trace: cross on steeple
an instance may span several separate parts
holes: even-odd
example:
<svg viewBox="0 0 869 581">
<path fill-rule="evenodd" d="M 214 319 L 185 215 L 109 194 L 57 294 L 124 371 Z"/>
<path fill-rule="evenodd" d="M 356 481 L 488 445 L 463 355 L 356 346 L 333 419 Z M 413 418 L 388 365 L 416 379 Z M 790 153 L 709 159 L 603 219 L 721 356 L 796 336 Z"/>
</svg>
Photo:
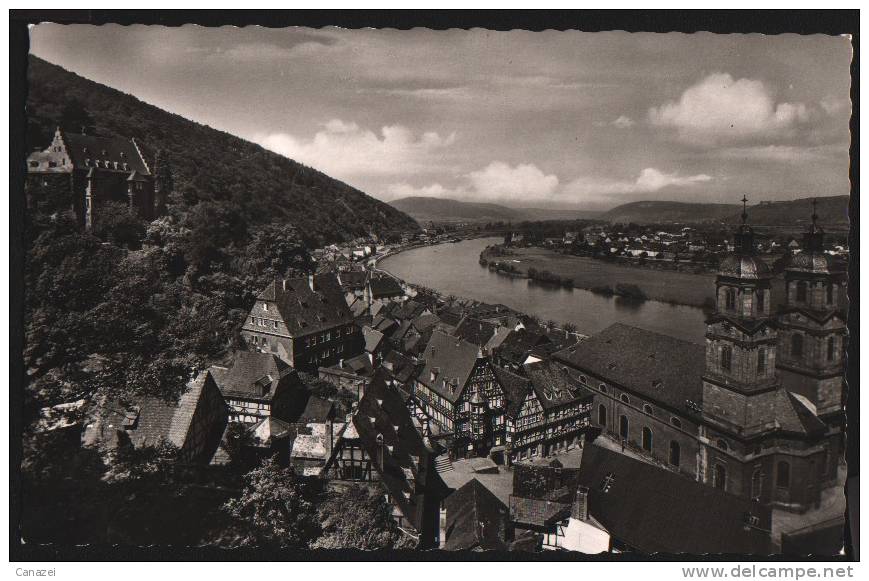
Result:
<svg viewBox="0 0 869 581">
<path fill-rule="evenodd" d="M 743 224 L 746 224 L 748 215 L 747 214 L 747 200 L 748 202 L 746 195 L 744 195 L 741 201 L 743 202 L 743 206 L 742 219 Z"/>
<path fill-rule="evenodd" d="M 811 217 L 812 219 L 813 228 L 817 227 L 817 221 L 818 217 L 817 212 L 817 199 L 812 199 L 813 212 Z"/>
</svg>

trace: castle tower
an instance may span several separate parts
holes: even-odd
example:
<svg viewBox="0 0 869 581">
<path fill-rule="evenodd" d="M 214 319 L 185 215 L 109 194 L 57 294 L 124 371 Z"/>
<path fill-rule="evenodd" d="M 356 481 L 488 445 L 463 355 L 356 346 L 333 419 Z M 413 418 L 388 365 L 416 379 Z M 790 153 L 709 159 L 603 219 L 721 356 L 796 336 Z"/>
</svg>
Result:
<svg viewBox="0 0 869 581">
<path fill-rule="evenodd" d="M 846 326 L 842 305 L 846 296 L 846 274 L 823 249 L 824 231 L 817 225 L 816 201 L 813 201 L 812 225 L 804 235 L 802 251 L 794 256 L 785 271 L 786 303 L 778 318 L 780 332 L 777 365 L 783 386 L 789 391 L 804 396 L 816 406 L 818 416 L 828 423 L 837 424 L 842 421 L 843 401 L 843 381 Z"/>
</svg>

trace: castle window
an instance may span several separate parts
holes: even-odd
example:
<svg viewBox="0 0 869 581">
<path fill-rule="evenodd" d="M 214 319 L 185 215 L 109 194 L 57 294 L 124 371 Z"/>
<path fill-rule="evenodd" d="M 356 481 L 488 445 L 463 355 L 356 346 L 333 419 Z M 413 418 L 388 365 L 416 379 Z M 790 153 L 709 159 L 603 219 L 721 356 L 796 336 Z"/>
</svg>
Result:
<svg viewBox="0 0 869 581">
<path fill-rule="evenodd" d="M 834 292 L 833 284 L 828 284 L 826 288 L 826 301 L 828 305 L 834 304 L 833 303 L 833 298 Z"/>
<path fill-rule="evenodd" d="M 762 492 L 762 473 L 760 469 L 756 469 L 753 473 L 751 479 L 751 490 L 750 495 L 752 500 L 759 500 L 761 496 Z"/>
<path fill-rule="evenodd" d="M 268 307 L 266 303 L 262 303 L 262 310 L 264 311 L 268 311 Z"/>
<path fill-rule="evenodd" d="M 801 357 L 803 354 L 803 336 L 799 334 L 794 334 L 791 338 L 791 355 L 794 357 Z"/>
<path fill-rule="evenodd" d="M 796 290 L 796 300 L 800 302 L 805 302 L 807 298 L 807 285 L 805 281 L 801 281 L 797 283 Z"/>
<path fill-rule="evenodd" d="M 729 346 L 723 346 L 721 352 L 721 366 L 723 370 L 727 371 L 731 371 L 732 365 L 732 348 Z"/>
<path fill-rule="evenodd" d="M 607 426 L 607 410 L 605 405 L 600 404 L 598 410 L 598 424 L 601 426 Z"/>
<path fill-rule="evenodd" d="M 669 454 L 669 463 L 674 466 L 678 467 L 680 464 L 680 446 L 678 442 L 674 440 L 670 441 Z"/>
<path fill-rule="evenodd" d="M 725 293 L 726 309 L 732 311 L 736 309 L 736 290 L 732 288 L 726 288 Z"/>
<path fill-rule="evenodd" d="M 49 161 L 48 163 L 49 167 L 57 167 L 57 163 L 54 161 Z"/>
<path fill-rule="evenodd" d="M 37 161 L 30 161 L 29 164 L 30 167 L 35 168 L 39 166 L 39 162 Z"/>
<path fill-rule="evenodd" d="M 642 446 L 645 451 L 650 452 L 652 451 L 652 434 L 651 430 L 647 427 L 643 427 L 642 432 Z"/>
<path fill-rule="evenodd" d="M 682 424 L 680 420 L 679 419 L 675 417 L 671 417 L 670 422 L 673 426 L 677 428 L 681 428 Z"/>
<path fill-rule="evenodd" d="M 827 360 L 831 362 L 834 358 L 835 344 L 835 337 L 829 337 L 827 343 Z"/>
<path fill-rule="evenodd" d="M 790 466 L 788 462 L 784 461 L 780 461 L 777 465 L 776 475 L 777 474 L 776 484 L 777 488 L 786 489 L 790 488 Z"/>
<path fill-rule="evenodd" d="M 758 350 L 757 373 L 760 376 L 764 375 L 766 371 L 766 362 L 767 354 L 765 348 L 761 348 Z"/>
</svg>

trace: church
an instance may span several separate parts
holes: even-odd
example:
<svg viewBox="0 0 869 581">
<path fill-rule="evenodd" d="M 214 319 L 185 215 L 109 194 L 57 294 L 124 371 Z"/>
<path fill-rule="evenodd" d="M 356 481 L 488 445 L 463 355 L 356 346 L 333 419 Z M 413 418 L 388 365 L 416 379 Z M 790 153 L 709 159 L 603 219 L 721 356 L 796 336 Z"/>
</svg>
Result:
<svg viewBox="0 0 869 581">
<path fill-rule="evenodd" d="M 842 303 L 846 290 L 846 275 L 823 250 L 823 233 L 813 212 L 811 229 L 804 236 L 803 251 L 794 256 L 785 273 L 786 304 L 773 313 L 771 294 L 772 270 L 757 254 L 756 238 L 744 208 L 733 253 L 721 262 L 716 279 L 715 310 L 706 323 L 705 346 L 619 324 L 553 356 L 595 394 L 592 424 L 659 465 L 725 492 L 800 513 L 819 504 L 822 491 L 836 484 L 843 432 L 844 361 L 846 326 Z"/>
</svg>

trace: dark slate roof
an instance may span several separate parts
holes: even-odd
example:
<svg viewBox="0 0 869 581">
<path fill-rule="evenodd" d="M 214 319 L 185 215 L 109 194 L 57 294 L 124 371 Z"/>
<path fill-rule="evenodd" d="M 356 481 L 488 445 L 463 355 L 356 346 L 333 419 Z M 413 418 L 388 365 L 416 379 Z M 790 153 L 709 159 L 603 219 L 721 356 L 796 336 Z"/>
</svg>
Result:
<svg viewBox="0 0 869 581">
<path fill-rule="evenodd" d="M 298 423 L 325 423 L 333 418 L 334 405 L 332 401 L 326 399 L 311 395 L 308 399 L 304 409 L 301 415 L 296 421 Z"/>
<path fill-rule="evenodd" d="M 705 347 L 700 345 L 623 324 L 616 323 L 572 347 L 556 353 L 553 358 L 572 367 L 613 382 L 648 399 L 668 406 L 672 409 L 683 409 L 687 400 L 700 401 L 702 394 L 702 376 L 705 370 Z"/>
<path fill-rule="evenodd" d="M 368 273 L 365 271 L 347 271 L 339 274 L 340 284 L 346 290 L 359 290 L 363 289 L 368 277 Z"/>
<path fill-rule="evenodd" d="M 823 433 L 826 425 L 795 395 L 782 389 L 778 389 L 754 396 L 756 404 L 746 408 L 746 416 L 744 425 L 749 429 L 762 430 L 777 427 L 786 432 L 803 435 L 810 435 Z"/>
<path fill-rule="evenodd" d="M 427 530 L 432 510 L 436 510 L 448 489 L 434 468 L 430 457 L 431 453 L 414 425 L 405 403 L 398 390 L 387 385 L 384 374 L 378 373 L 365 392 L 352 419 L 352 425 L 362 447 L 371 458 L 380 459 L 383 450 L 382 462 L 372 462 L 381 476 L 381 480 L 402 513 L 418 532 L 430 538 L 434 536 L 434 530 Z M 382 435 L 382 446 L 378 442 L 378 435 Z M 408 475 L 413 475 L 413 483 L 409 481 Z M 437 526 L 435 518 L 432 525 Z"/>
<path fill-rule="evenodd" d="M 505 412 L 508 417 L 516 418 L 520 412 L 522 404 L 532 388 L 531 382 L 526 378 L 494 365 L 493 367 L 495 376 L 504 392 L 506 401 L 506 407 Z"/>
<path fill-rule="evenodd" d="M 284 281 L 274 281 L 257 297 L 259 301 L 273 302 L 277 305 L 278 311 L 287 327 L 290 336 L 294 337 L 303 336 L 351 323 L 353 319 L 334 272 L 314 276 L 314 291 L 309 285 L 308 277 L 288 279 Z M 261 331 L 262 329 L 250 324 L 247 318 L 244 328 L 253 331 Z"/>
<path fill-rule="evenodd" d="M 295 385 L 298 381 L 298 377 L 294 369 L 274 354 L 248 351 L 235 351 L 230 366 L 224 370 L 216 367 L 210 368 L 224 397 L 239 397 L 267 401 L 272 399 L 281 385 Z"/>
<path fill-rule="evenodd" d="M 98 160 L 102 162 L 108 161 L 112 163 L 108 169 L 101 163 L 99 170 L 116 171 L 120 173 L 129 173 L 134 171 L 142 175 L 151 176 L 150 172 L 133 140 L 119 137 L 109 137 L 63 132 L 63 138 L 70 158 L 75 168 L 82 169 L 93 167 L 93 163 Z M 123 170 L 123 163 L 127 163 L 129 169 Z M 92 160 L 90 167 L 85 163 L 88 159 Z M 118 170 L 114 170 L 114 162 L 118 163 Z"/>
<path fill-rule="evenodd" d="M 698 555 L 711 553 L 770 554 L 771 509 L 767 506 L 737 497 L 671 472 L 596 445 L 589 445 L 584 448 L 578 482 L 589 489 L 589 513 L 615 538 L 645 553 L 686 553 Z M 746 526 L 746 514 L 759 517 L 757 528 Z M 607 491 L 602 490 L 606 477 L 611 477 Z"/>
<path fill-rule="evenodd" d="M 413 377 L 416 370 L 416 364 L 413 359 L 397 351 L 391 350 L 383 359 L 381 368 L 393 378 L 401 384 L 407 384 Z"/>
<path fill-rule="evenodd" d="M 494 323 L 468 317 L 464 317 L 452 335 L 463 339 L 478 346 L 485 346 L 492 338 L 495 334 L 498 326 Z"/>
<path fill-rule="evenodd" d="M 418 381 L 431 389 L 449 401 L 455 403 L 460 397 L 462 391 L 472 372 L 481 350 L 478 346 L 446 334 L 438 330 L 434 330 L 424 353 L 424 364 L 418 376 Z M 435 371 L 435 378 L 432 382 L 432 371 Z M 450 389 L 451 384 L 455 389 Z"/>
<path fill-rule="evenodd" d="M 404 294 L 400 284 L 393 278 L 388 276 L 382 276 L 380 277 L 372 277 L 369 282 L 370 290 L 372 299 L 389 298 L 400 296 Z"/>
<path fill-rule="evenodd" d="M 546 335 L 525 329 L 511 332 L 501 343 L 496 350 L 498 356 L 510 362 L 517 364 L 522 364 L 527 355 L 537 348 L 550 343 L 550 339 Z"/>
<path fill-rule="evenodd" d="M 433 329 L 440 321 L 439 316 L 429 313 L 420 315 L 414 319 L 412 325 L 420 333 Z"/>
<path fill-rule="evenodd" d="M 415 300 L 416 299 L 410 299 L 402 303 L 398 304 L 390 310 L 391 315 L 402 320 L 410 320 L 415 319 L 421 315 L 428 308 L 425 304 Z"/>
<path fill-rule="evenodd" d="M 445 550 L 469 550 L 477 548 L 485 550 L 507 550 L 506 537 L 509 518 L 507 506 L 475 478 L 474 478 L 450 495 L 444 502 L 446 511 Z"/>
<path fill-rule="evenodd" d="M 437 314 L 443 323 L 452 327 L 457 327 L 461 321 L 463 314 L 462 309 L 456 306 L 452 306 L 441 310 Z"/>
<path fill-rule="evenodd" d="M 568 374 L 561 364 L 548 360 L 523 365 L 523 369 L 526 377 L 530 380 L 541 406 L 546 410 L 570 403 L 579 398 L 586 398 L 593 397 L 593 393 L 589 389 L 582 386 Z"/>
</svg>

